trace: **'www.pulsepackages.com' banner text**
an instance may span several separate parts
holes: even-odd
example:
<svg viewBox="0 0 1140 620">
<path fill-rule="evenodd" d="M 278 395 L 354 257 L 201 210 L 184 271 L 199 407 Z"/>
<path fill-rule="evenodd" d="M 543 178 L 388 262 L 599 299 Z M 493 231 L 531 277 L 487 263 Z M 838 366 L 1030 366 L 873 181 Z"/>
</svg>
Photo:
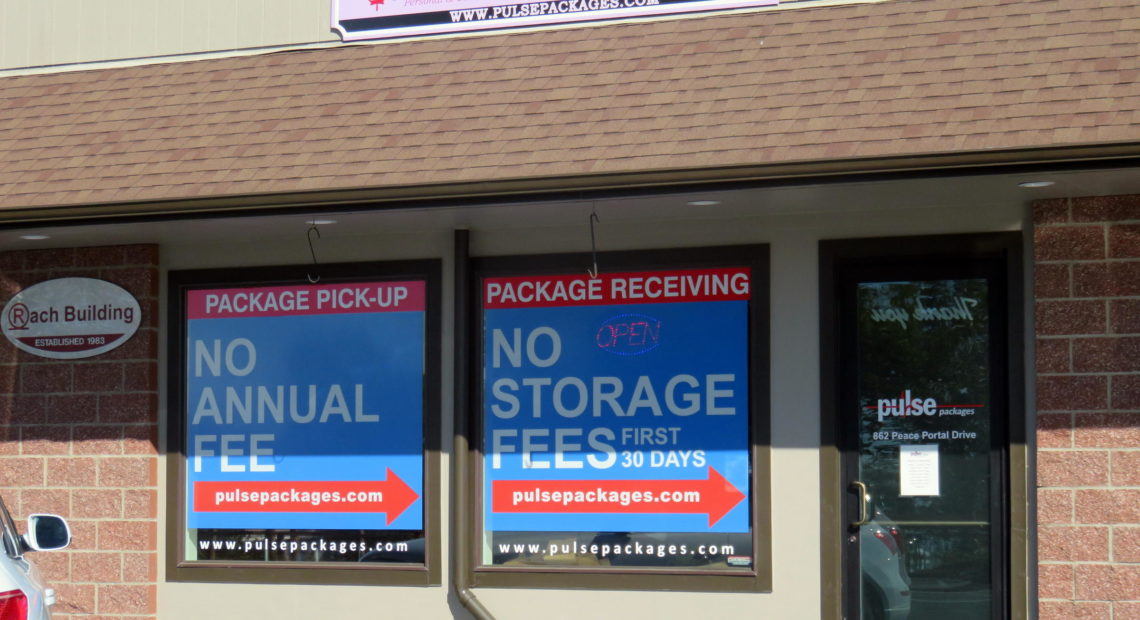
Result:
<svg viewBox="0 0 1140 620">
<path fill-rule="evenodd" d="M 332 23 L 345 41 L 436 34 L 477 30 L 518 27 L 706 11 L 777 5 L 777 0 L 431 0 L 332 0 Z"/>
<path fill-rule="evenodd" d="M 583 275 L 563 275 L 485 278 L 481 282 L 483 317 L 484 529 L 497 532 L 627 532 L 746 533 L 750 531 L 749 335 L 750 270 L 744 267 Z"/>
<path fill-rule="evenodd" d="M 188 528 L 342 530 L 422 529 L 425 314 L 425 283 L 421 281 L 378 281 L 345 283 L 193 290 L 187 293 L 186 391 L 187 523 Z"/>
</svg>

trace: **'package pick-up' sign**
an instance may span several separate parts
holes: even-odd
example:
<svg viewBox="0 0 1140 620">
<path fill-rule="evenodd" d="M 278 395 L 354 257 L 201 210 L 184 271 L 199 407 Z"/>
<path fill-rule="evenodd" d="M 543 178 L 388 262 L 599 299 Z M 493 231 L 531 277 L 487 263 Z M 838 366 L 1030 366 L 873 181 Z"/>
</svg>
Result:
<svg viewBox="0 0 1140 620">
<path fill-rule="evenodd" d="M 484 432 L 485 528 L 496 531 L 749 532 L 749 466 L 748 305 L 751 297 L 749 268 L 725 268 L 606 274 L 596 277 L 568 275 L 485 278 L 481 286 L 484 321 Z"/>
<path fill-rule="evenodd" d="M 187 413 L 188 525 L 192 528 L 271 529 L 422 529 L 423 457 L 423 386 L 425 331 L 425 283 L 421 281 L 382 281 L 292 286 L 191 290 L 187 298 Z"/>
</svg>

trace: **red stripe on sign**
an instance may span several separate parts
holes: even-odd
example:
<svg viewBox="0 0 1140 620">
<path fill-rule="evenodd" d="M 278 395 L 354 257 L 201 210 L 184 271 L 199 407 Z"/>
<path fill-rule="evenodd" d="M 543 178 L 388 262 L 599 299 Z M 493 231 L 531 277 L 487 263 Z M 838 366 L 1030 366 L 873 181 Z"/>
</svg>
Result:
<svg viewBox="0 0 1140 620">
<path fill-rule="evenodd" d="M 365 282 L 336 284 L 194 290 L 187 292 L 187 319 L 285 316 L 420 311 L 425 310 L 425 283 L 421 281 L 401 281 L 397 282 Z"/>
<path fill-rule="evenodd" d="M 74 352 L 91 350 L 112 345 L 122 338 L 124 334 L 86 334 L 51 336 L 20 337 L 16 339 L 29 346 L 39 350 L 51 352 Z"/>
<path fill-rule="evenodd" d="M 709 467 L 706 479 L 654 480 L 496 480 L 492 482 L 492 512 L 497 513 L 561 514 L 700 514 L 707 515 L 709 528 L 714 525 L 745 498 L 745 494 L 729 482 L 716 470 Z"/>
<path fill-rule="evenodd" d="M 194 483 L 194 512 L 323 513 L 386 513 L 389 525 L 419 498 L 419 494 L 388 469 L 386 480 L 380 481 L 200 481 Z"/>
<path fill-rule="evenodd" d="M 482 285 L 483 305 L 484 309 L 665 303 L 743 300 L 750 299 L 750 268 L 703 269 L 602 274 L 594 279 L 587 274 L 485 278 Z"/>
</svg>

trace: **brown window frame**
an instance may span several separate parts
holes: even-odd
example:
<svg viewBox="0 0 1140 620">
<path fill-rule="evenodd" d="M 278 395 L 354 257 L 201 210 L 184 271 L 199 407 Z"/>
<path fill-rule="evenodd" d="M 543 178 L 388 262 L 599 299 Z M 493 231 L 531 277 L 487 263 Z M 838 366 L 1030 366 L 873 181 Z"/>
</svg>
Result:
<svg viewBox="0 0 1140 620">
<path fill-rule="evenodd" d="M 419 280 L 425 283 L 425 323 L 423 399 L 423 530 L 425 545 L 423 563 L 258 562 L 200 560 L 186 560 L 186 460 L 186 341 L 185 294 L 188 290 L 217 287 L 297 284 L 307 281 L 312 265 L 172 271 L 168 274 L 167 405 L 166 531 L 166 581 L 174 582 L 281 584 L 426 586 L 441 584 L 440 524 L 441 340 L 441 261 L 437 259 L 356 263 L 325 264 L 320 266 L 320 282 L 347 282 L 370 280 Z"/>
<path fill-rule="evenodd" d="M 1004 421 L 1004 443 L 993 471 L 1002 486 L 1000 495 L 991 501 L 1000 502 L 1001 552 L 993 568 L 997 587 L 995 601 L 1002 613 L 1014 618 L 1030 617 L 1031 538 L 1016 534 L 1032 530 L 1032 494 L 1031 446 L 1027 429 L 1028 408 L 1025 386 L 1025 289 L 1022 232 L 1016 231 L 821 240 L 818 245 L 821 352 L 820 356 L 821 404 L 820 446 L 820 558 L 822 571 L 821 610 L 822 617 L 840 617 L 845 607 L 853 607 L 854 596 L 844 578 L 843 541 L 847 533 L 853 494 L 841 487 L 845 442 L 841 434 L 842 359 L 844 355 L 839 286 L 845 280 L 854 281 L 851 272 L 886 266 L 928 262 L 942 269 L 957 262 L 990 261 L 1005 310 L 1000 330 L 1005 338 L 992 342 L 1002 366 L 994 371 L 1005 379 L 1002 396 L 1009 417 Z"/>
<path fill-rule="evenodd" d="M 467 307 L 466 325 L 456 331 L 468 334 L 457 348 L 457 356 L 466 349 L 467 371 L 467 414 L 456 429 L 469 449 L 457 452 L 457 483 L 466 485 L 468 514 L 458 516 L 456 527 L 462 529 L 457 544 L 466 546 L 465 580 L 474 587 L 616 590 L 663 590 L 705 592 L 772 592 L 770 421 L 769 247 L 757 245 L 623 251 L 587 254 L 523 255 L 470 258 L 466 276 L 465 299 L 456 299 L 457 308 Z M 500 567 L 481 564 L 483 511 L 482 438 L 483 309 L 479 295 L 481 278 L 584 272 L 594 259 L 604 272 L 721 267 L 750 267 L 752 272 L 748 322 L 749 332 L 748 362 L 750 419 L 749 455 L 751 470 L 751 520 L 753 565 L 750 570 L 700 570 L 669 568 L 612 568 Z"/>
</svg>

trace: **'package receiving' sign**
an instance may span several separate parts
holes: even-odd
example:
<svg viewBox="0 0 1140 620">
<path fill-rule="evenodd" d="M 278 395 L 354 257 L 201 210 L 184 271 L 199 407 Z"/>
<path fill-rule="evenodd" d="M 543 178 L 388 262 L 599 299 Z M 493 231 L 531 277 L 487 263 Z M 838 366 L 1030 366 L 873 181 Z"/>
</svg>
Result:
<svg viewBox="0 0 1140 620">
<path fill-rule="evenodd" d="M 195 290 L 187 292 L 186 404 L 189 528 L 269 529 L 421 529 L 423 521 L 423 387 L 425 327 L 425 283 L 421 281 L 380 281 L 309 285 Z"/>
<path fill-rule="evenodd" d="M 483 317 L 484 527 L 496 531 L 749 532 L 749 459 L 748 306 L 751 295 L 748 267 L 602 274 L 596 279 L 584 274 L 486 278 L 481 281 Z"/>
</svg>

